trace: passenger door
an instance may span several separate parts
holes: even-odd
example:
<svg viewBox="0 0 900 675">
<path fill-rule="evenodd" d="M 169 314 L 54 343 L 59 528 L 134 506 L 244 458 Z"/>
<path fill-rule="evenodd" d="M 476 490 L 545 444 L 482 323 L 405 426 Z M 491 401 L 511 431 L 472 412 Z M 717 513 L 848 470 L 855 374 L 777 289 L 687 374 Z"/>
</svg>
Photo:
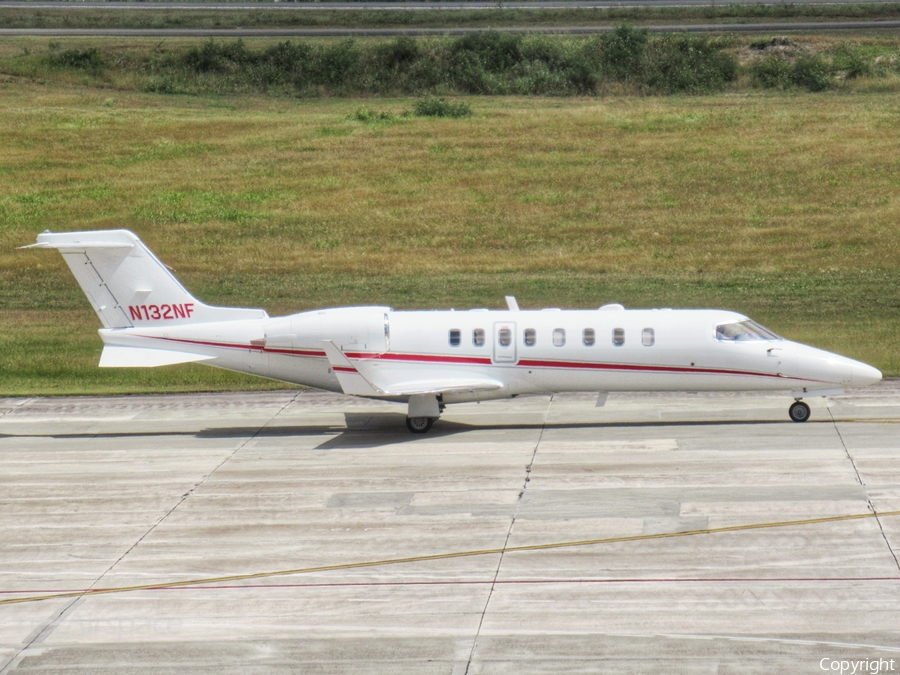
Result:
<svg viewBox="0 0 900 675">
<path fill-rule="evenodd" d="M 493 363 L 513 364 L 517 362 L 517 351 L 516 324 L 513 322 L 499 322 L 494 324 L 493 335 L 494 333 L 493 346 Z"/>
</svg>

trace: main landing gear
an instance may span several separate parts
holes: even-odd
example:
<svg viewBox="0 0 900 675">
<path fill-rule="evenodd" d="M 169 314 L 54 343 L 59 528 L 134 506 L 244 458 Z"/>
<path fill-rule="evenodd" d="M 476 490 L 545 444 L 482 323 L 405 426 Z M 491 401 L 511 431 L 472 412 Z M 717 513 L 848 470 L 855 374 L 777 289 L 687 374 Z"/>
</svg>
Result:
<svg viewBox="0 0 900 675">
<path fill-rule="evenodd" d="M 406 425 L 409 431 L 416 434 L 422 434 L 427 433 L 445 408 L 441 394 L 417 394 L 409 397 L 408 414 L 406 421 Z"/>
<path fill-rule="evenodd" d="M 789 415 L 792 421 L 797 422 L 806 422 L 810 416 L 810 407 L 804 402 L 800 400 L 796 400 L 789 408 Z"/>
<path fill-rule="evenodd" d="M 406 426 L 410 432 L 418 434 L 423 434 L 429 431 L 437 418 L 429 417 L 406 417 Z"/>
</svg>

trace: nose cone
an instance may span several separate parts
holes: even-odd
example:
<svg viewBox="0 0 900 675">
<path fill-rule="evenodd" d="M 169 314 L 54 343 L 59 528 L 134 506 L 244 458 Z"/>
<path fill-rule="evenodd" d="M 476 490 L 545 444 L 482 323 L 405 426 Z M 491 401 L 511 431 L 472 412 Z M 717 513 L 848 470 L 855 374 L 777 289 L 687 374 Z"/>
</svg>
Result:
<svg viewBox="0 0 900 675">
<path fill-rule="evenodd" d="M 882 378 L 882 373 L 877 369 L 861 362 L 854 362 L 851 368 L 851 380 L 852 386 L 866 386 L 878 383 Z"/>
<path fill-rule="evenodd" d="M 799 378 L 811 382 L 816 382 L 823 385 L 829 384 L 844 387 L 859 387 L 881 382 L 882 374 L 879 370 L 864 363 L 839 355 L 805 345 L 795 344 L 795 349 L 797 373 Z"/>
</svg>

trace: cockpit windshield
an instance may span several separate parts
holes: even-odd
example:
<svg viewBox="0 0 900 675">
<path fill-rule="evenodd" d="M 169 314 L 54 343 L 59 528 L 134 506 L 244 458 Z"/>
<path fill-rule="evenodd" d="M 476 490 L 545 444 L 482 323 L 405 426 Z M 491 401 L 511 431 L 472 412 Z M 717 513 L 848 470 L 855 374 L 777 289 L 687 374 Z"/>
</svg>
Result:
<svg viewBox="0 0 900 675">
<path fill-rule="evenodd" d="M 751 320 L 745 321 L 719 325 L 716 327 L 716 338 L 720 340 L 737 341 L 762 340 L 779 340 L 783 338 Z"/>
</svg>

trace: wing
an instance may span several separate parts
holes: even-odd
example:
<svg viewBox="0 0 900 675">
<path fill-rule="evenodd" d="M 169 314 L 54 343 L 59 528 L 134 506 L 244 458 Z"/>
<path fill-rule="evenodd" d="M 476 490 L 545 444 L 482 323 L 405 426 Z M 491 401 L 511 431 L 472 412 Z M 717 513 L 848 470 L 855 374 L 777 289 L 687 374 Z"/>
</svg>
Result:
<svg viewBox="0 0 900 675">
<path fill-rule="evenodd" d="M 437 378 L 432 375 L 409 381 L 407 373 L 397 371 L 383 365 L 377 374 L 369 372 L 364 375 L 332 341 L 326 339 L 322 344 L 334 372 L 344 392 L 351 395 L 373 397 L 390 397 L 459 392 L 489 391 L 503 388 L 503 383 L 490 378 L 464 373 L 456 374 L 449 372 Z"/>
</svg>

